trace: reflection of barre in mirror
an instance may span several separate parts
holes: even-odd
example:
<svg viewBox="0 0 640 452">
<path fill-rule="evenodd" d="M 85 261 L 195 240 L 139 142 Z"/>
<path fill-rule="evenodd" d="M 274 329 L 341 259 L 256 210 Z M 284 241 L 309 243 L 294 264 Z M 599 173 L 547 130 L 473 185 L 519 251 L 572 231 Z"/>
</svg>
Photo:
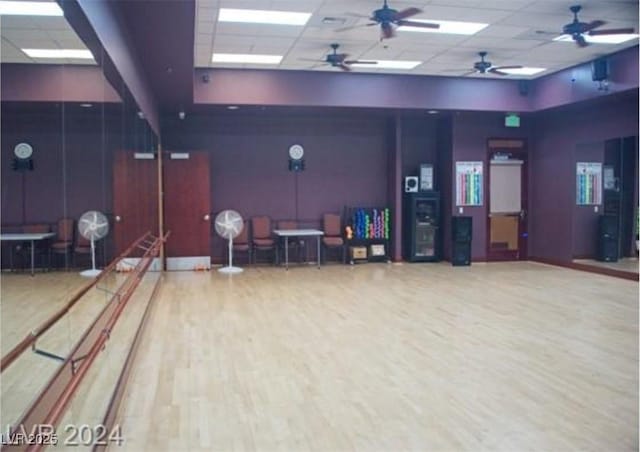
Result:
<svg viewBox="0 0 640 452">
<path fill-rule="evenodd" d="M 96 268 L 95 257 L 95 242 L 105 237 L 109 231 L 109 226 L 107 218 L 103 213 L 96 211 L 86 211 L 81 217 L 78 222 L 78 231 L 85 239 L 90 240 L 91 248 L 91 254 L 92 268 L 81 272 L 81 276 L 94 277 L 100 275 L 100 270 Z"/>
<path fill-rule="evenodd" d="M 51 425 L 55 427 L 74 414 L 66 411 L 79 390 L 85 390 L 81 385 L 95 360 L 106 347 L 107 342 L 123 311 L 156 257 L 159 255 L 162 243 L 166 241 L 169 233 L 162 238 L 154 237 L 148 232 L 133 243 L 119 256 L 108 265 L 100 275 L 80 289 L 65 305 L 37 328 L 30 333 L 2 358 L 1 371 L 6 382 L 4 373 L 12 363 L 20 362 L 22 357 L 30 359 L 24 352 L 31 347 L 34 353 L 43 359 L 61 361 L 52 376 L 24 411 L 16 412 L 14 418 L 2 421 L 11 421 L 12 427 L 8 433 L 25 431 L 30 433 L 37 425 Z M 39 339 L 70 311 L 77 302 L 94 287 L 108 293 L 108 301 L 68 353 L 64 356 L 60 356 L 51 350 L 37 344 Z M 144 251 L 134 269 L 129 274 L 116 277 L 116 262 L 133 254 L 137 250 Z M 116 393 L 125 382 L 123 370 L 110 400 L 109 412 L 113 411 L 119 401 Z M 100 283 L 106 283 L 108 278 L 117 281 L 112 291 L 97 285 Z M 159 285 L 158 277 L 144 315 L 145 318 Z M 28 451 L 42 450 L 43 444 L 29 445 Z M 103 371 L 97 374 L 91 369 L 92 375 L 102 379 Z M 85 379 L 89 385 L 94 385 L 94 377 Z M 143 321 L 138 327 L 135 342 L 138 338 Z M 125 314 L 121 323 L 127 323 L 128 319 Z M 83 402 L 82 396 L 73 403 Z M 108 431 L 114 425 L 105 425 Z"/>
<path fill-rule="evenodd" d="M 244 270 L 242 268 L 233 266 L 233 239 L 235 238 L 241 233 L 244 226 L 243 220 L 240 214 L 234 210 L 224 210 L 217 215 L 215 221 L 215 230 L 221 237 L 228 240 L 228 254 L 229 262 L 227 266 L 218 269 L 219 272 L 229 274 L 235 274 L 240 273 Z"/>
</svg>

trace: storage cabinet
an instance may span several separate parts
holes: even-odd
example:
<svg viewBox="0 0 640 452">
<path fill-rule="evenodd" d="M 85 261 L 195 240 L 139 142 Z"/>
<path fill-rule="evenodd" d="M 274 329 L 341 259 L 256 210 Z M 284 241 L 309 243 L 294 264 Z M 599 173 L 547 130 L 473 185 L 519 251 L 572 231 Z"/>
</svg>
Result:
<svg viewBox="0 0 640 452">
<path fill-rule="evenodd" d="M 439 261 L 441 257 L 440 206 L 440 192 L 431 191 L 429 192 L 406 193 L 403 205 L 404 259 L 411 262 L 420 262 Z"/>
</svg>

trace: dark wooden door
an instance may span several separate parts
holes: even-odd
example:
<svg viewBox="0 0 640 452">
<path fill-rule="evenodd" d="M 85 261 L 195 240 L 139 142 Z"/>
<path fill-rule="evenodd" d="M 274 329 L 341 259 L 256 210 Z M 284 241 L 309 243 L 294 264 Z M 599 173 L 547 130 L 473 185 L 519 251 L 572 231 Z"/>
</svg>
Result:
<svg viewBox="0 0 640 452">
<path fill-rule="evenodd" d="M 165 231 L 172 231 L 165 249 L 168 270 L 192 270 L 198 268 L 210 268 L 210 240 L 212 219 L 210 217 L 210 173 L 208 153 L 202 152 L 176 153 L 167 152 L 163 159 L 164 227 Z"/>
<path fill-rule="evenodd" d="M 528 196 L 528 170 L 527 153 L 522 140 L 501 140 L 514 146 L 506 149 L 490 149 L 486 188 L 488 209 L 487 228 L 487 261 L 522 260 L 528 259 L 528 220 L 527 216 Z M 515 146 L 521 144 L 520 148 Z"/>
<path fill-rule="evenodd" d="M 153 159 L 136 159 L 134 151 L 117 151 L 114 156 L 113 177 L 113 229 L 116 257 L 134 241 L 148 231 L 154 235 L 158 235 L 158 176 L 157 161 Z"/>
</svg>

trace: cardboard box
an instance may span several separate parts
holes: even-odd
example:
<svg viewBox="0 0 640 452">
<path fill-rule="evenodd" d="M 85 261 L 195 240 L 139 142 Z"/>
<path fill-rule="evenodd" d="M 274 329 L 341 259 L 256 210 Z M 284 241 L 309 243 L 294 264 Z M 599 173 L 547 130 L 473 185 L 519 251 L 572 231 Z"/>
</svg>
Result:
<svg viewBox="0 0 640 452">
<path fill-rule="evenodd" d="M 370 246 L 370 255 L 373 257 L 378 257 L 385 256 L 385 245 L 383 244 L 376 244 Z"/>
<path fill-rule="evenodd" d="M 350 249 L 351 259 L 354 260 L 363 259 L 367 259 L 367 248 L 363 246 L 351 246 Z"/>
</svg>

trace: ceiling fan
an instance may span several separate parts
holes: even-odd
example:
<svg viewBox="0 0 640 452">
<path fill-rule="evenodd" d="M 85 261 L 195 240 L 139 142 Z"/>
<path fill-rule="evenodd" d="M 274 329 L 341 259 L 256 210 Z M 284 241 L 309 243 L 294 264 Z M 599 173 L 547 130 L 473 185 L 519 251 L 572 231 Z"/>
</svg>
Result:
<svg viewBox="0 0 640 452">
<path fill-rule="evenodd" d="M 366 18 L 372 22 L 363 25 L 359 25 L 341 28 L 335 31 L 344 31 L 360 27 L 380 25 L 381 35 L 381 40 L 391 38 L 395 36 L 395 28 L 401 26 L 407 26 L 425 28 L 437 29 L 441 26 L 436 23 L 419 22 L 406 19 L 422 12 L 419 8 L 412 7 L 399 11 L 389 7 L 387 0 L 384 0 L 383 6 L 372 12 L 371 16 L 367 16 L 354 13 L 347 13 L 351 16 Z"/>
<path fill-rule="evenodd" d="M 601 20 L 595 20 L 588 23 L 580 22 L 578 18 L 578 14 L 582 8 L 580 5 L 574 5 L 569 8 L 574 15 L 573 22 L 566 24 L 563 28 L 563 34 L 571 36 L 579 47 L 586 47 L 590 43 L 586 40 L 584 35 L 591 36 L 605 35 L 626 34 L 635 33 L 633 28 L 608 29 L 600 30 L 596 29 L 606 24 L 606 22 Z"/>
<path fill-rule="evenodd" d="M 508 73 L 502 71 L 510 69 L 519 69 L 523 67 L 519 65 L 501 66 L 493 66 L 491 62 L 485 60 L 487 53 L 486 51 L 482 51 L 477 53 L 480 57 L 480 61 L 475 62 L 473 66 L 473 70 L 467 72 L 461 75 L 463 76 L 470 75 L 475 73 L 484 74 L 489 73 L 497 75 L 504 76 L 511 75 Z M 460 72 L 457 70 L 449 70 L 448 72 Z"/>
<path fill-rule="evenodd" d="M 334 43 L 329 46 L 333 49 L 333 52 L 326 55 L 325 60 L 320 60 L 306 59 L 302 58 L 299 60 L 306 61 L 310 61 L 320 63 L 315 66 L 331 65 L 330 66 L 339 68 L 344 71 L 352 71 L 350 65 L 355 64 L 365 64 L 374 65 L 378 63 L 375 61 L 353 60 L 347 60 L 349 55 L 344 53 L 337 53 L 337 49 L 339 48 L 339 44 Z"/>
</svg>

